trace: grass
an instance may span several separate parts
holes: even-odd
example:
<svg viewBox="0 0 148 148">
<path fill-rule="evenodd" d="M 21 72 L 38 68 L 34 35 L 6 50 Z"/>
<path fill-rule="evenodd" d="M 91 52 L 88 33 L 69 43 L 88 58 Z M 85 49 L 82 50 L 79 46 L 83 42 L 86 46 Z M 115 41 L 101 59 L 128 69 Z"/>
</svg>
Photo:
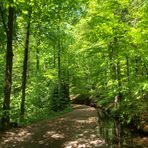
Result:
<svg viewBox="0 0 148 148">
<path fill-rule="evenodd" d="M 49 120 L 63 115 L 72 111 L 72 107 L 70 106 L 66 108 L 62 111 L 56 112 L 55 112 L 48 109 L 49 108 L 44 108 L 31 110 L 27 113 L 24 120 L 22 121 L 24 122 L 19 123 L 20 126 L 24 126 L 37 122 L 44 120 Z"/>
</svg>

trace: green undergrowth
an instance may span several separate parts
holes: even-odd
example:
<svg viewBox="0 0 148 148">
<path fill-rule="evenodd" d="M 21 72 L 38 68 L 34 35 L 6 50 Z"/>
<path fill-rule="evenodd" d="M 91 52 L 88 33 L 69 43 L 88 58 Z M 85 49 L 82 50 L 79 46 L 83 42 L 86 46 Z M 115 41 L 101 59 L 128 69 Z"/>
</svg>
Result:
<svg viewBox="0 0 148 148">
<path fill-rule="evenodd" d="M 66 108 L 62 111 L 56 112 L 50 110 L 50 111 L 47 109 L 46 108 L 35 110 L 33 111 L 32 109 L 32 113 L 31 111 L 29 115 L 29 113 L 26 115 L 24 120 L 22 121 L 24 122 L 19 123 L 20 126 L 24 126 L 34 123 L 44 120 L 49 120 L 63 115 L 72 111 L 72 107 L 70 106 Z"/>
</svg>

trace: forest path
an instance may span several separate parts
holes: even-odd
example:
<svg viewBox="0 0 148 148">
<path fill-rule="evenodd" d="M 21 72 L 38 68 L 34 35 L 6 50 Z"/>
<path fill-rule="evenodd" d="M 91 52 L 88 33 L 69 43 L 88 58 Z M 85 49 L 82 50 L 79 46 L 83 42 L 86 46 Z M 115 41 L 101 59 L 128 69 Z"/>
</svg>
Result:
<svg viewBox="0 0 148 148">
<path fill-rule="evenodd" d="M 74 110 L 73 111 L 62 116 L 50 120 L 46 120 L 38 122 L 39 123 L 32 124 L 24 128 L 14 129 L 9 131 L 4 134 L 0 135 L 0 148 L 14 148 L 12 147 L 19 148 L 93 148 L 98 147 L 104 144 L 104 140 L 100 139 L 97 135 L 98 126 L 97 119 L 97 113 L 95 109 L 91 107 L 83 105 L 73 105 Z"/>
</svg>

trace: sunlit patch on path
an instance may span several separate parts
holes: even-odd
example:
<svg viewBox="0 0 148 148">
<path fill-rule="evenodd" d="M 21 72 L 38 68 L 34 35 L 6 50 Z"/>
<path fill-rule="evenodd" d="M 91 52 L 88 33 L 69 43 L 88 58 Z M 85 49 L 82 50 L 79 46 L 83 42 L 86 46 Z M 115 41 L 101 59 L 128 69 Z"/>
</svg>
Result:
<svg viewBox="0 0 148 148">
<path fill-rule="evenodd" d="M 52 148 L 93 148 L 102 146 L 105 142 L 104 139 L 99 138 L 97 135 L 97 130 L 98 126 L 97 121 L 97 113 L 95 109 L 94 108 L 83 105 L 73 105 L 74 110 L 71 112 L 67 114 L 57 118 L 50 120 L 42 121 L 32 125 L 25 127 L 27 128 L 14 129 L 5 133 L 0 135 L 0 148 L 14 148 L 12 147 L 18 148 L 22 147 L 23 148 L 43 148 L 41 147 L 47 148 L 45 147 Z"/>
</svg>

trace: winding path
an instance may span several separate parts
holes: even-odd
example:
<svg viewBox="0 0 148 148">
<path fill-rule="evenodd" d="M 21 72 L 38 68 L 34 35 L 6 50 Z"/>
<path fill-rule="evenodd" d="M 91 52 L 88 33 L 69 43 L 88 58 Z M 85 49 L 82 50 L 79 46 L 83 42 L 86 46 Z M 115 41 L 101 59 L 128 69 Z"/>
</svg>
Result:
<svg viewBox="0 0 148 148">
<path fill-rule="evenodd" d="M 94 108 L 83 105 L 75 105 L 73 106 L 74 110 L 73 111 L 62 116 L 49 120 L 39 122 L 28 126 L 24 128 L 14 129 L 5 133 L 6 134 L 0 135 L 0 148 L 14 148 L 12 147 L 19 148 L 95 148 L 99 147 L 104 144 L 104 140 L 99 138 L 97 135 L 98 126 L 97 121 L 97 113 L 95 109 Z"/>
</svg>

